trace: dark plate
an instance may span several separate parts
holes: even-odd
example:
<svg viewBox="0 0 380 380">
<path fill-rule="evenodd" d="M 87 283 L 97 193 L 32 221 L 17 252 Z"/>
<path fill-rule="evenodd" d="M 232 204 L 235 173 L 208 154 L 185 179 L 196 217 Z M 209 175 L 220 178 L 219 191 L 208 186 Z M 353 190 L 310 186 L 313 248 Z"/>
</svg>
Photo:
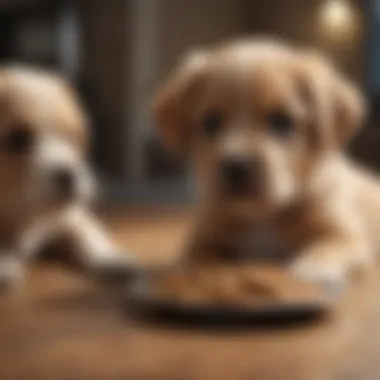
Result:
<svg viewBox="0 0 380 380">
<path fill-rule="evenodd" d="M 254 306 L 220 305 L 189 303 L 160 299 L 152 295 L 148 281 L 142 286 L 137 286 L 129 290 L 126 296 L 126 305 L 129 311 L 137 312 L 141 316 L 156 318 L 162 321 L 174 322 L 184 324 L 211 326 L 238 326 L 240 327 L 252 325 L 278 325 L 307 322 L 315 320 L 328 314 L 331 310 L 335 298 L 328 294 L 325 300 L 310 300 L 303 302 L 270 302 Z"/>
</svg>

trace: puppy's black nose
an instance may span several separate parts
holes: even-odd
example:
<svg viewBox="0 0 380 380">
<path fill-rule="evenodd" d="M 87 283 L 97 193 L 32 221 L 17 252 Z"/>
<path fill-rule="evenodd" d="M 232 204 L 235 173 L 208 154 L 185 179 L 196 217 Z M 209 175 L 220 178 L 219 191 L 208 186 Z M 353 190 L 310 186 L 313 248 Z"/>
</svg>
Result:
<svg viewBox="0 0 380 380">
<path fill-rule="evenodd" d="M 58 169 L 53 175 L 53 180 L 55 185 L 57 189 L 62 195 L 66 196 L 70 196 L 72 195 L 74 191 L 75 183 L 74 173 L 69 169 Z"/>
<path fill-rule="evenodd" d="M 258 163 L 253 160 L 242 158 L 232 158 L 224 160 L 221 164 L 220 171 L 221 180 L 223 185 L 230 191 L 243 191 L 247 190 L 253 186 L 256 182 L 258 170 Z"/>
</svg>

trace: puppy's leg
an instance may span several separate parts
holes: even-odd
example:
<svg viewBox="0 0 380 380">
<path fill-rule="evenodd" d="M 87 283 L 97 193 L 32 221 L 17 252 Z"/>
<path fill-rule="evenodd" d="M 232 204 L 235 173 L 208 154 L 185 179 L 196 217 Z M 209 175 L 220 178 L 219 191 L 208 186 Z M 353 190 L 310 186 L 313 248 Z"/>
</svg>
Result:
<svg viewBox="0 0 380 380">
<path fill-rule="evenodd" d="M 102 281 L 106 284 L 117 285 L 126 283 L 135 272 L 132 260 L 131 255 L 127 254 L 118 254 L 117 250 L 108 237 L 100 223 L 96 219 L 90 212 L 81 208 L 74 207 L 52 217 L 40 220 L 29 227 L 22 237 L 19 249 L 24 259 L 29 260 L 35 258 L 47 242 L 57 242 L 64 243 L 59 247 L 62 252 L 59 256 L 64 262 L 69 262 L 85 273 Z"/>
<path fill-rule="evenodd" d="M 332 290 L 340 290 L 345 284 L 348 276 L 356 270 L 360 270 L 369 266 L 372 261 L 371 248 L 367 240 L 358 234 L 349 235 L 347 234 L 332 234 L 329 236 L 322 237 L 311 242 L 298 254 L 291 264 L 291 271 L 296 275 L 307 281 L 311 281 L 325 286 Z"/>
<path fill-rule="evenodd" d="M 62 233 L 66 236 L 74 252 L 74 258 L 86 272 L 111 285 L 117 285 L 127 283 L 135 273 L 136 267 L 132 259 L 132 255 L 128 253 L 121 254 L 108 237 L 103 227 L 90 212 L 82 208 L 72 208 L 63 215 L 57 228 L 58 235 Z"/>
</svg>

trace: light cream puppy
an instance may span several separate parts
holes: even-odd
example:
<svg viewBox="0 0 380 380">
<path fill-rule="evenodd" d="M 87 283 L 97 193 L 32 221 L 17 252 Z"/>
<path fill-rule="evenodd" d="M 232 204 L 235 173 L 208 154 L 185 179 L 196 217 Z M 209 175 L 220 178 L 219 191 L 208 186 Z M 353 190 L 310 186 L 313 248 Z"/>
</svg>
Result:
<svg viewBox="0 0 380 380">
<path fill-rule="evenodd" d="M 91 273 L 124 263 L 124 259 L 116 254 L 116 249 L 106 235 L 101 226 L 89 209 L 89 203 L 95 195 L 94 177 L 86 160 L 86 152 L 89 138 L 88 123 L 86 116 L 74 92 L 66 82 L 57 75 L 33 68 L 14 65 L 0 68 L 0 265 L 0 282 L 5 285 L 20 279 L 26 262 L 34 258 L 46 244 L 56 240 L 64 244 L 63 250 L 70 249 L 71 258 L 77 265 Z"/>
<path fill-rule="evenodd" d="M 356 167 L 345 155 L 344 148 L 361 125 L 365 114 L 363 99 L 355 87 L 326 60 L 313 52 L 264 39 L 238 41 L 191 53 L 183 60 L 157 92 L 154 111 L 158 127 L 168 147 L 187 156 L 192 161 L 200 192 L 200 216 L 185 254 L 188 262 L 198 262 L 254 255 L 275 258 L 286 265 L 296 274 L 308 280 L 342 285 L 351 272 L 359 268 L 367 268 L 374 262 L 376 253 L 380 246 L 380 188 L 377 178 Z"/>
</svg>

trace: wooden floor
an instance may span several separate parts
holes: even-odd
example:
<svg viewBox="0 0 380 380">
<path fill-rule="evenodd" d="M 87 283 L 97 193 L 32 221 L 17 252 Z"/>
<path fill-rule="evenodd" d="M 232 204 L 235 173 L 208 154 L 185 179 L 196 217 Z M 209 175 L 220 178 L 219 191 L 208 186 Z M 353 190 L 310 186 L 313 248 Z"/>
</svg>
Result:
<svg viewBox="0 0 380 380">
<path fill-rule="evenodd" d="M 204 331 L 188 331 L 135 321 L 125 313 L 113 297 L 109 297 L 88 280 L 59 267 L 41 265 L 31 270 L 23 288 L 11 295 L 0 298 L 0 379 L 8 380 L 17 379 L 92 379 L 134 379 L 138 380 L 181 379 L 212 379 L 321 380 L 326 379 L 373 380 L 380 379 L 380 281 L 371 280 L 355 289 L 337 306 L 337 310 L 327 321 L 307 326 L 265 331 L 218 332 Z M 150 261 L 160 261 L 168 259 L 176 252 L 186 232 L 191 218 L 187 212 L 166 213 L 159 210 L 143 213 L 125 210 L 117 213 L 109 213 L 105 219 L 114 237 L 125 247 L 139 253 L 139 259 Z"/>
</svg>

